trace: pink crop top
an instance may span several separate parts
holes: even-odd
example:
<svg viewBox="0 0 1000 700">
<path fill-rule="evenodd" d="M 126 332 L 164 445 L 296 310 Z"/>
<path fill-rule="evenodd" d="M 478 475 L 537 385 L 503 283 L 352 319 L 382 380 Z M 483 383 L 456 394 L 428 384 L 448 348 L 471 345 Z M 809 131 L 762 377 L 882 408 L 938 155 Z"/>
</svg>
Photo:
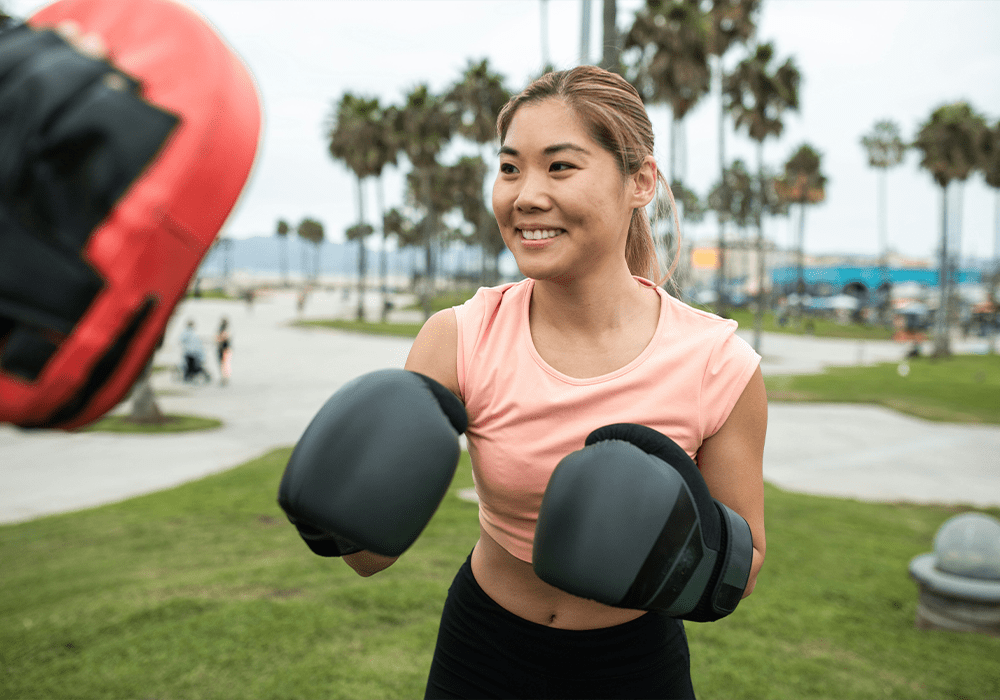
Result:
<svg viewBox="0 0 1000 700">
<path fill-rule="evenodd" d="M 467 434 L 475 485 L 480 501 L 480 522 L 485 531 L 513 555 L 530 563 L 536 521 L 544 490 L 555 467 L 564 456 L 583 447 L 586 436 L 597 427 L 619 422 L 643 423 L 671 437 L 694 458 L 704 438 L 713 435 L 724 423 L 761 359 L 751 347 L 734 333 L 738 324 L 692 308 L 653 286 L 661 299 L 658 325 L 651 343 L 631 363 L 607 375 L 582 379 L 569 377 L 548 366 L 534 348 L 527 321 L 533 280 L 483 289 L 463 305 L 455 308 L 458 324 L 458 381 L 470 420 Z"/>
</svg>

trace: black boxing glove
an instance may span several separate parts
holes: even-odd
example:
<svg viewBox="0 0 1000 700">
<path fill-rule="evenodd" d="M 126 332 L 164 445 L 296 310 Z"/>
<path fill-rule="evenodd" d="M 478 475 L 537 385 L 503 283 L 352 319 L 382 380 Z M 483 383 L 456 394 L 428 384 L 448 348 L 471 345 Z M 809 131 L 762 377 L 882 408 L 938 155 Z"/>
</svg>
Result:
<svg viewBox="0 0 1000 700">
<path fill-rule="evenodd" d="M 323 556 L 338 556 L 364 550 L 387 556 L 399 556 L 416 540 L 441 502 L 453 478 L 460 454 L 459 436 L 468 426 L 464 406 L 448 389 L 426 376 L 404 370 L 381 370 L 358 377 L 340 388 L 318 412 L 296 445 L 280 483 L 277 501 L 312 551 Z"/>
<path fill-rule="evenodd" d="M 586 438 L 586 447 L 567 456 L 558 464 L 544 494 L 534 538 L 533 567 L 539 578 L 569 593 L 617 607 L 660 611 L 672 617 L 695 621 L 713 621 L 732 613 L 741 599 L 749 577 L 754 550 L 749 524 L 739 515 L 712 497 L 695 463 L 672 439 L 648 427 L 632 424 L 616 424 L 597 429 Z"/>
</svg>

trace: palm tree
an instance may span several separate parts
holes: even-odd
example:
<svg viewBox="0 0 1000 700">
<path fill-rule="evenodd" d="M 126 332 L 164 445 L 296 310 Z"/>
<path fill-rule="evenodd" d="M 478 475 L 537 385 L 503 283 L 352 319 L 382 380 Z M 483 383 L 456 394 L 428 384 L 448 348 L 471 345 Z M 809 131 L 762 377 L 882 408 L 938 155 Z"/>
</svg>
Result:
<svg viewBox="0 0 1000 700">
<path fill-rule="evenodd" d="M 458 116 L 457 134 L 479 145 L 480 155 L 479 161 L 484 164 L 477 181 L 468 185 L 478 184 L 480 192 L 478 201 L 484 203 L 475 213 L 481 220 L 473 221 L 468 219 L 480 236 L 478 242 L 483 251 L 481 275 L 481 284 L 489 286 L 497 283 L 496 255 L 490 254 L 496 247 L 496 241 L 489 239 L 494 228 L 499 236 L 499 229 L 491 225 L 492 213 L 485 205 L 485 197 L 482 191 L 486 175 L 487 149 L 497 141 L 496 122 L 497 116 L 510 97 L 510 91 L 505 87 L 503 76 L 491 70 L 487 58 L 477 63 L 470 63 L 460 79 L 445 96 Z M 464 214 L 471 213 L 463 210 Z"/>
<path fill-rule="evenodd" d="M 668 178 L 672 189 L 684 190 L 684 165 L 679 153 L 684 149 L 682 123 L 688 113 L 709 89 L 710 75 L 707 54 L 707 18 L 700 10 L 698 0 L 647 0 L 645 8 L 636 13 L 634 22 L 625 39 L 625 49 L 629 58 L 626 68 L 626 76 L 647 103 L 668 103 L 672 109 L 669 133 L 670 151 Z M 664 244 L 667 250 L 674 250 L 679 233 L 668 223 Z M 678 200 L 680 217 L 688 218 L 682 202 Z M 674 288 L 679 290 L 676 278 Z"/>
<path fill-rule="evenodd" d="M 370 231 L 371 227 L 366 228 L 363 185 L 365 179 L 369 177 L 379 177 L 387 164 L 394 163 L 397 149 L 392 133 L 387 127 L 383 111 L 377 98 L 358 97 L 349 92 L 343 95 L 328 121 L 329 152 L 332 157 L 345 163 L 357 179 L 358 226 L 353 229 L 357 232 Z M 364 320 L 363 300 L 365 287 L 366 268 L 361 265 L 366 258 L 362 251 L 359 255 L 357 319 Z M 364 237 L 356 240 L 360 248 L 364 248 Z"/>
<path fill-rule="evenodd" d="M 867 153 L 869 165 L 878 170 L 878 206 L 880 264 L 882 283 L 882 294 L 880 302 L 880 320 L 886 324 L 891 306 L 891 286 L 888 270 L 888 249 L 887 196 L 886 190 L 888 170 L 899 165 L 902 161 L 907 147 L 901 137 L 898 125 L 892 120 L 885 119 L 876 122 L 871 132 L 861 138 L 861 143 Z"/>
<path fill-rule="evenodd" d="M 965 101 L 938 107 L 920 128 L 913 145 L 922 155 L 920 166 L 928 170 L 941 189 L 941 240 L 939 252 L 939 305 L 935 318 L 935 336 L 933 353 L 934 357 L 945 357 L 951 355 L 950 344 L 950 261 L 948 247 L 948 209 L 947 192 L 949 184 L 954 181 L 964 182 L 972 172 L 983 167 L 983 146 L 988 128 L 984 118 L 973 110 Z"/>
<path fill-rule="evenodd" d="M 775 69 L 771 67 L 774 54 L 773 44 L 765 43 L 757 46 L 753 54 L 741 61 L 731 75 L 726 76 L 723 87 L 725 109 L 734 115 L 736 129 L 745 129 L 752 140 L 757 141 L 758 182 L 761 192 L 765 191 L 763 146 L 767 138 L 780 136 L 783 130 L 782 116 L 785 110 L 798 110 L 800 74 L 791 57 Z M 757 304 L 754 327 L 754 348 L 759 354 L 765 303 L 764 279 L 766 272 L 764 256 L 763 203 L 762 198 L 756 214 L 757 231 L 758 281 Z"/>
<path fill-rule="evenodd" d="M 707 0 L 707 10 L 710 20 L 708 27 L 708 54 L 713 57 L 715 80 L 718 87 L 719 109 L 718 132 L 718 149 L 720 181 L 724 181 L 727 168 L 725 152 L 725 105 L 722 96 L 724 76 L 723 58 L 736 44 L 744 44 L 754 36 L 761 0 Z M 716 282 L 717 301 L 716 312 L 723 316 L 727 314 L 728 298 L 725 292 L 726 224 L 724 218 L 718 218 L 718 263 Z"/>
<path fill-rule="evenodd" d="M 777 183 L 780 179 L 772 172 L 765 172 L 764 200 L 761 202 L 761 190 L 758 179 L 751 174 L 742 160 L 737 159 L 724 171 L 723 178 L 712 187 L 707 198 L 708 208 L 716 213 L 720 220 L 727 224 L 734 224 L 742 241 L 747 228 L 756 223 L 758 210 L 769 216 L 782 216 L 787 214 L 787 204 L 781 200 L 777 193 Z M 729 270 L 724 268 L 721 275 L 725 281 L 723 291 L 728 298 Z M 720 258 L 719 262 L 720 268 L 726 261 Z M 746 247 L 742 242 L 739 247 L 746 251 Z M 746 274 L 746 268 L 742 268 L 741 273 Z"/>
<path fill-rule="evenodd" d="M 481 282 L 485 285 L 496 284 L 498 277 L 498 257 L 506 248 L 495 218 L 486 204 L 482 185 L 487 169 L 486 163 L 480 156 L 466 156 L 449 168 L 451 189 L 455 207 L 472 228 L 472 235 L 464 238 L 467 243 L 476 244 L 480 249 L 483 260 L 481 270 L 490 270 L 490 276 Z"/>
<path fill-rule="evenodd" d="M 806 143 L 798 148 L 784 165 L 784 177 L 777 182 L 777 195 L 783 202 L 799 204 L 799 226 L 796 249 L 797 271 L 796 291 L 797 295 L 796 317 L 801 320 L 803 297 L 805 293 L 804 268 L 804 243 L 806 207 L 824 201 L 826 178 L 821 171 L 821 154 Z"/>
<path fill-rule="evenodd" d="M 708 21 L 701 11 L 697 0 L 647 0 L 646 7 L 637 13 L 633 24 L 625 39 L 625 49 L 633 56 L 627 69 L 627 76 L 647 103 L 668 103 L 671 108 L 669 182 L 683 182 L 683 168 L 679 166 L 677 135 L 684 118 L 710 88 L 710 72 L 708 62 Z"/>
<path fill-rule="evenodd" d="M 432 205 L 431 179 L 438 164 L 438 155 L 451 138 L 455 128 L 455 112 L 442 97 L 433 94 L 425 83 L 414 88 L 406 97 L 404 106 L 397 112 L 396 132 L 400 138 L 400 148 L 407 156 L 414 169 L 414 174 L 420 179 L 419 196 L 416 203 L 425 211 L 426 226 L 421 228 L 425 236 L 426 278 L 420 294 L 425 317 L 429 318 L 431 312 L 430 299 L 435 282 L 433 254 L 433 244 L 439 228 L 438 218 L 439 214 Z"/>
<path fill-rule="evenodd" d="M 281 264 L 283 285 L 287 287 L 288 283 L 288 255 L 287 244 L 290 227 L 288 223 L 283 219 L 279 219 L 276 226 L 276 234 L 281 242 Z"/>
<path fill-rule="evenodd" d="M 754 220 L 753 216 L 755 211 L 754 202 L 755 190 L 753 179 L 742 160 L 737 159 L 723 173 L 722 179 L 713 186 L 708 195 L 708 208 L 717 213 L 719 219 L 728 223 L 734 223 L 740 230 L 748 227 Z"/>
<path fill-rule="evenodd" d="M 398 249 L 403 250 L 409 248 L 415 250 L 421 243 L 420 231 L 414 222 L 403 212 L 395 207 L 386 212 L 384 219 L 385 232 L 396 239 Z M 412 276 L 415 267 L 412 256 L 410 270 Z"/>
<path fill-rule="evenodd" d="M 993 265 L 990 277 L 990 299 L 993 305 L 993 323 L 991 327 L 989 347 L 989 353 L 994 355 L 996 348 L 997 322 L 997 290 L 1000 283 L 1000 120 L 987 133 L 984 140 L 984 164 L 983 171 L 986 184 L 995 189 L 995 209 Z"/>
<path fill-rule="evenodd" d="M 617 26 L 617 5 L 616 0 L 603 0 L 603 20 L 602 40 L 603 52 L 600 67 L 613 72 L 621 73 L 621 62 L 620 58 L 621 50 L 621 38 Z"/>
<path fill-rule="evenodd" d="M 325 238 L 325 232 L 322 223 L 312 218 L 304 218 L 299 224 L 297 228 L 297 232 L 300 238 L 304 241 L 308 241 L 314 245 L 314 270 L 312 276 L 314 280 L 318 278 L 320 267 L 320 248 Z M 303 249 L 303 269 L 304 275 L 306 274 L 304 248 Z"/>
</svg>

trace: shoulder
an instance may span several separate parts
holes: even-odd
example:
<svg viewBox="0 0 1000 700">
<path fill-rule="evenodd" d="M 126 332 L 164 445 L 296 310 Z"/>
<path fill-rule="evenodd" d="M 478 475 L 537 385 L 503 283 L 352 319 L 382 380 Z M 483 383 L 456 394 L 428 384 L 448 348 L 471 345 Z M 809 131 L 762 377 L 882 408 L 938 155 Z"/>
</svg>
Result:
<svg viewBox="0 0 1000 700">
<path fill-rule="evenodd" d="M 696 308 L 669 294 L 660 287 L 661 303 L 668 305 L 668 313 L 675 324 L 681 324 L 710 333 L 723 331 L 728 329 L 734 331 L 738 325 L 736 321 L 723 318 L 713 313 Z"/>
<path fill-rule="evenodd" d="M 457 372 L 458 338 L 458 326 L 455 309 L 444 309 L 431 316 L 423 325 L 410 349 L 404 368 L 428 376 L 442 384 L 459 397 L 460 393 Z"/>
<path fill-rule="evenodd" d="M 519 282 L 505 284 L 493 287 L 481 287 L 476 294 L 462 305 L 454 307 L 460 323 L 464 325 L 478 323 L 484 318 L 490 318 L 502 304 L 506 304 L 516 299 L 521 299 L 525 293 L 530 291 L 531 280 L 526 279 Z"/>
</svg>

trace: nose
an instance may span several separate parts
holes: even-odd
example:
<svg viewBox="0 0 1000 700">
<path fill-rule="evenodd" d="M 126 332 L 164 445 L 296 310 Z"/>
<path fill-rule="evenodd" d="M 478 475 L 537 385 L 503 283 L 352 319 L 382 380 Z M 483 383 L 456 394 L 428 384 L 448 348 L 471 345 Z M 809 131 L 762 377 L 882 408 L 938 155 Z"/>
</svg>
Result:
<svg viewBox="0 0 1000 700">
<path fill-rule="evenodd" d="M 547 184 L 547 179 L 539 173 L 529 170 L 520 178 L 518 190 L 514 205 L 518 211 L 527 212 L 534 210 L 546 210 L 550 205 L 550 201 Z"/>
</svg>

